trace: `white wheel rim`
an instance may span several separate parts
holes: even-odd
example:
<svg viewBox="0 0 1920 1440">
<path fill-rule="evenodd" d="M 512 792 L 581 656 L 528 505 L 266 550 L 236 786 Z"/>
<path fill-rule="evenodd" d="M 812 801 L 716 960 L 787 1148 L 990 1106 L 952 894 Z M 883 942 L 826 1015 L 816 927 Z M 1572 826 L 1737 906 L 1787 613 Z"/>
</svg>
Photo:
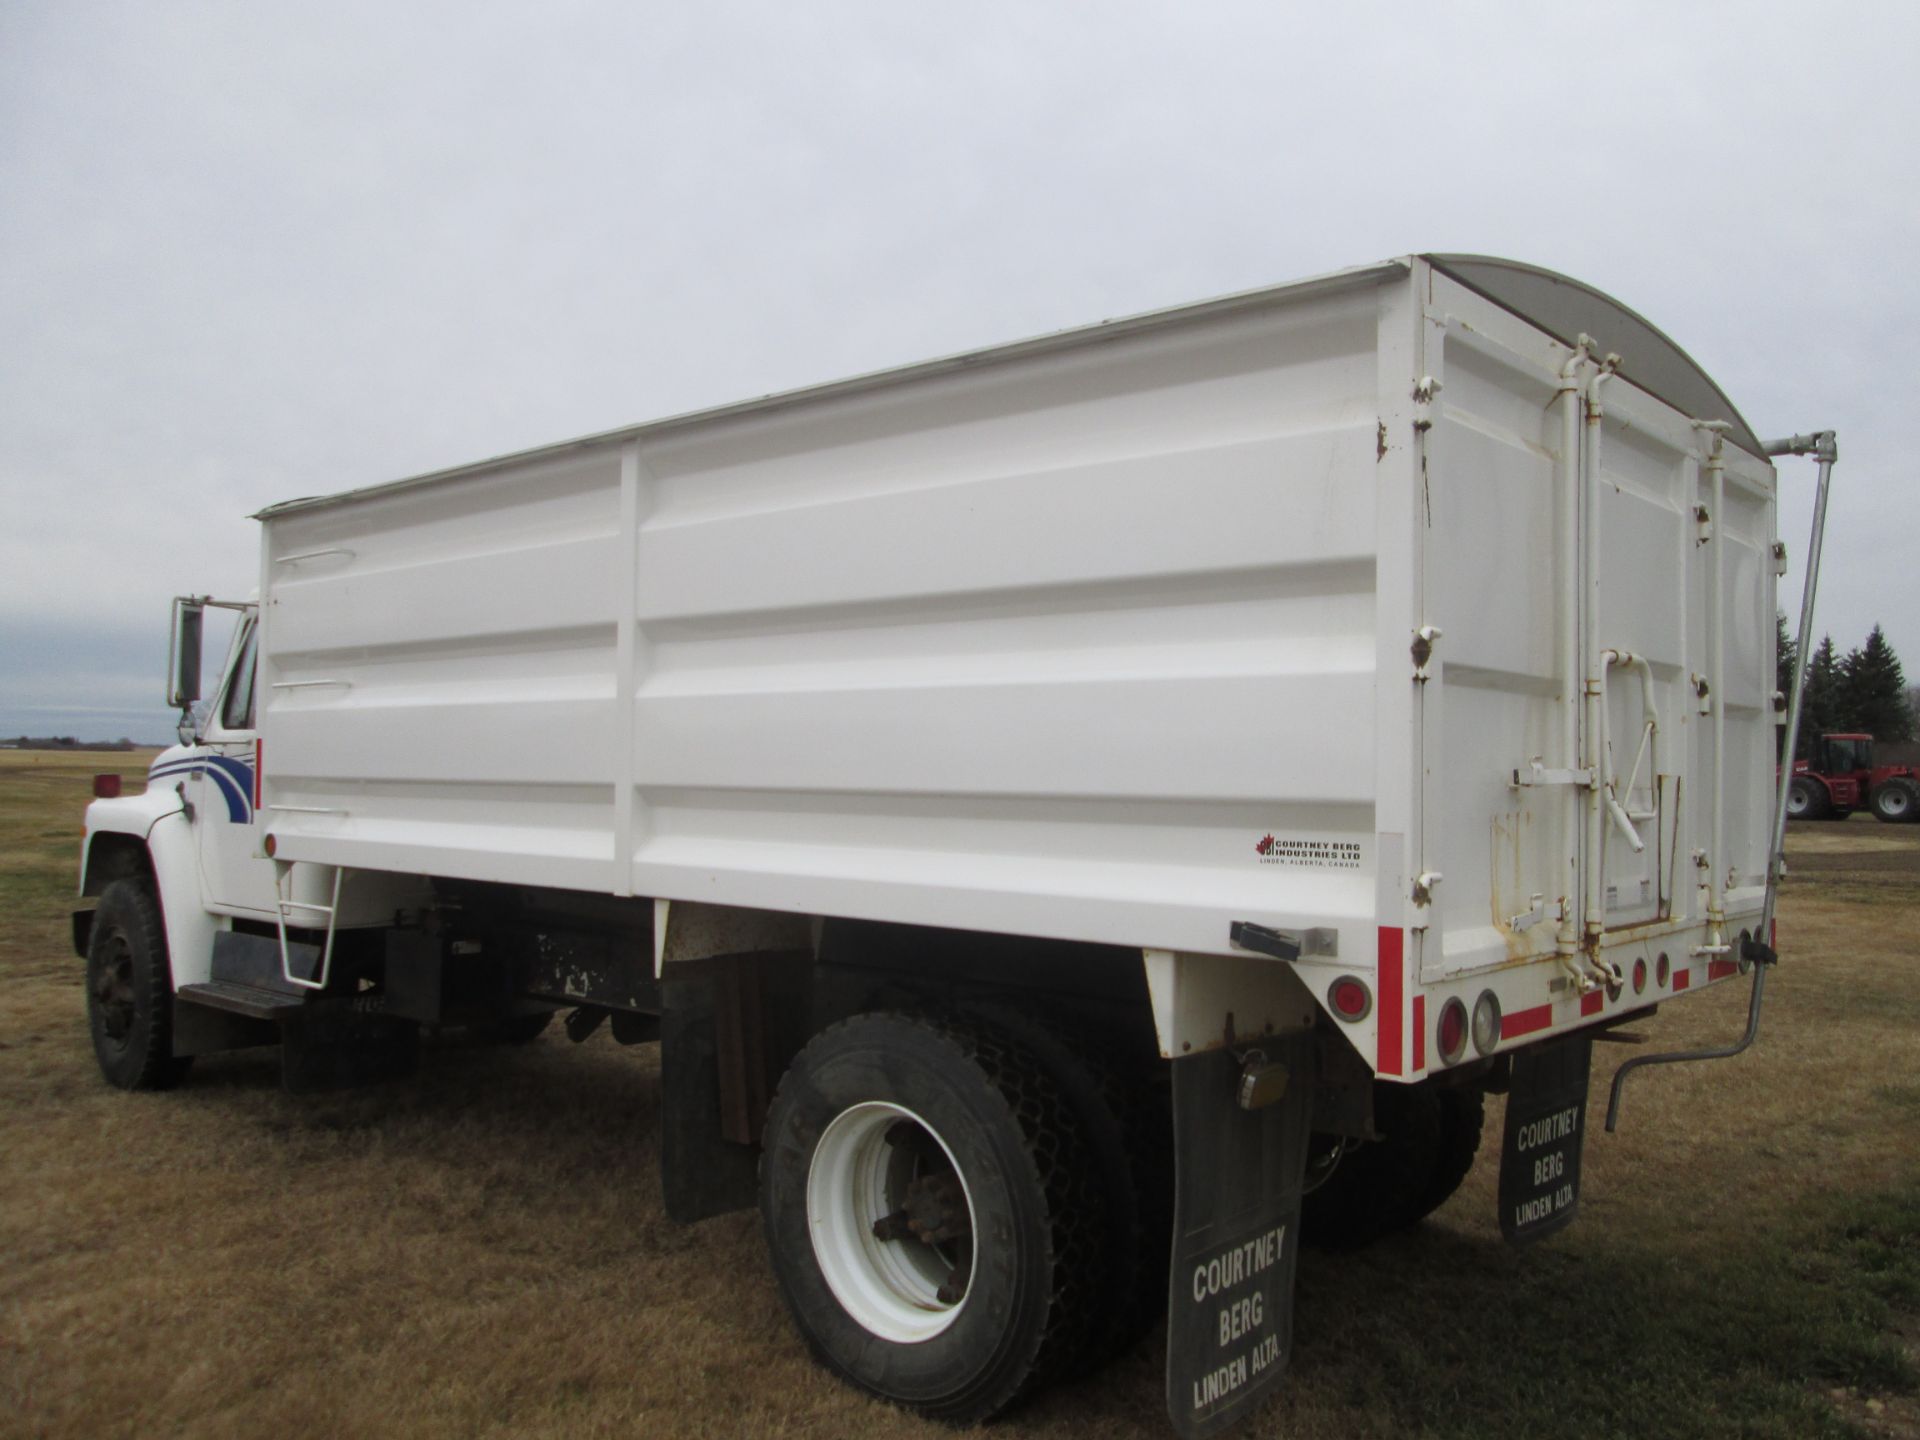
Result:
<svg viewBox="0 0 1920 1440">
<path fill-rule="evenodd" d="M 888 1142 L 889 1132 L 902 1123 L 914 1126 L 936 1145 L 960 1183 L 972 1234 L 975 1217 L 970 1190 L 949 1146 L 921 1117 L 900 1106 L 878 1101 L 854 1105 L 828 1124 L 815 1149 L 807 1179 L 807 1214 L 815 1258 L 829 1287 L 847 1314 L 872 1334 L 894 1343 L 913 1344 L 931 1339 L 949 1329 L 965 1307 L 977 1261 L 953 1243 L 941 1247 L 911 1237 L 883 1240 L 874 1235 L 874 1223 L 902 1208 L 906 1183 L 924 1169 L 911 1148 Z M 967 1283 L 957 1300 L 942 1300 L 937 1293 L 963 1258 Z"/>
</svg>

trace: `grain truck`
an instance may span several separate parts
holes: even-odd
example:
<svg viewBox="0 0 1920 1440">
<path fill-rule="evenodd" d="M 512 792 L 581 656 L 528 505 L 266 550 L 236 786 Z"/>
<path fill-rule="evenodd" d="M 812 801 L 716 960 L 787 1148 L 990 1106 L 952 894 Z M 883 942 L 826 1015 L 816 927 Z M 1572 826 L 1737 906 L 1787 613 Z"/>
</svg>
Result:
<svg viewBox="0 0 1920 1440">
<path fill-rule="evenodd" d="M 1768 962 L 1781 821 L 1775 731 L 1795 710 L 1775 689 L 1776 453 L 1816 457 L 1823 514 L 1832 434 L 1764 444 L 1714 382 L 1659 330 L 1586 284 L 1484 256 L 1417 255 L 262 510 L 257 595 L 176 600 L 169 687 L 184 723 L 138 793 L 89 806 L 74 929 L 102 1071 L 127 1089 L 172 1086 L 198 1055 L 276 1044 L 293 1091 L 399 1075 L 433 1026 L 525 1040 L 563 1012 L 568 1035 L 658 1045 L 664 1207 L 687 1222 L 758 1205 L 777 1283 L 819 1362 L 884 1399 L 953 1421 L 979 1420 L 1137 1343 L 1165 1317 L 1167 1408 L 1181 1436 L 1207 1436 L 1245 1416 L 1285 1375 L 1299 1243 L 1359 1244 L 1419 1222 L 1457 1188 L 1479 1149 L 1487 1094 L 1504 1095 L 1499 1221 L 1516 1241 L 1553 1233 L 1577 1213 L 1593 1042 L 1675 998 L 1751 974 L 1750 1041 Z M 203 618 L 224 604 L 238 619 L 225 666 L 202 698 Z"/>
</svg>

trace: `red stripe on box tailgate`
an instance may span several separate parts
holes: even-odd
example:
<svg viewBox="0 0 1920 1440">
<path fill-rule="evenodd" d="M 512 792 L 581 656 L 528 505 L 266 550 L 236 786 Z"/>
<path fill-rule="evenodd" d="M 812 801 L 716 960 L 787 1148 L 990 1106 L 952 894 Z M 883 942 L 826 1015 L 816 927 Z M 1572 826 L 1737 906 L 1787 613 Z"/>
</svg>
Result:
<svg viewBox="0 0 1920 1440">
<path fill-rule="evenodd" d="M 1503 1040 L 1516 1038 L 1549 1028 L 1552 1022 L 1552 1004 L 1548 1003 L 1530 1009 L 1513 1012 L 1502 1017 L 1501 1024 L 1501 1036 Z"/>
<path fill-rule="evenodd" d="M 1589 1017 L 1600 1013 L 1603 1007 L 1605 997 L 1602 991 L 1596 990 L 1582 997 L 1580 1009 L 1583 1017 Z"/>
</svg>

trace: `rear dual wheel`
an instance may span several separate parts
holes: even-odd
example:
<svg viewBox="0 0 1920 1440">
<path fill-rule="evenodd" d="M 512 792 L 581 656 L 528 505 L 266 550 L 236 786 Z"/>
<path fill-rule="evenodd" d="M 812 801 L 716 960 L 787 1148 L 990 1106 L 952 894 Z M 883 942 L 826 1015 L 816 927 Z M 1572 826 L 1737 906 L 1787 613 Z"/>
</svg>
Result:
<svg viewBox="0 0 1920 1440">
<path fill-rule="evenodd" d="M 1061 1359 L 1061 1373 L 1070 1377 L 1093 1371 L 1139 1343 L 1165 1311 L 1173 1216 L 1173 1156 L 1170 1079 L 1163 1064 L 1129 1067 L 1091 1035 L 1043 1022 L 1031 1013 L 994 1007 L 978 1014 L 1029 1053 L 1043 1067 L 1074 1116 L 1104 1213 L 1104 1244 L 1087 1300 L 1094 1310 L 1081 1353 Z"/>
<path fill-rule="evenodd" d="M 1347 1143 L 1326 1179 L 1304 1197 L 1300 1232 L 1304 1241 L 1329 1249 L 1356 1249 L 1416 1224 L 1452 1196 L 1471 1170 L 1484 1127 L 1484 1097 L 1479 1090 L 1422 1083 L 1413 1086 L 1376 1083 L 1373 1098 L 1376 1139 Z"/>
<path fill-rule="evenodd" d="M 1109 1221 L 1076 1109 L 1042 1062 L 1003 1031 L 978 1021 L 882 1013 L 858 1016 L 827 1028 L 806 1045 L 782 1079 L 769 1112 L 761 1168 L 761 1208 L 771 1262 L 792 1316 L 819 1361 L 851 1381 L 886 1399 L 954 1423 L 985 1419 L 1022 1397 L 1036 1382 L 1070 1370 L 1093 1347 L 1101 1325 L 1093 1280 L 1102 1265 Z"/>
<path fill-rule="evenodd" d="M 517 1046 L 531 1043 L 545 1033 L 553 1019 L 553 1011 L 543 1011 L 532 1014 L 513 1015 L 476 1023 L 468 1026 L 468 1034 L 472 1040 L 485 1045 Z"/>
</svg>

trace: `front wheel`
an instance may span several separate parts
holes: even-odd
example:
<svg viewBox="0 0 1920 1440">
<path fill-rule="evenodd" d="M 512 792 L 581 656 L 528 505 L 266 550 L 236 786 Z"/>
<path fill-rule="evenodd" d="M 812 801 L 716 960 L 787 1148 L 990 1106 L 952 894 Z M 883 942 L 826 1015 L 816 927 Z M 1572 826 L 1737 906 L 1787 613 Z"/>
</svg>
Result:
<svg viewBox="0 0 1920 1440">
<path fill-rule="evenodd" d="M 1871 804 L 1877 819 L 1887 823 L 1911 823 L 1920 818 L 1920 787 L 1909 780 L 1897 778 L 1887 781 L 1874 791 Z"/>
<path fill-rule="evenodd" d="M 1802 777 L 1797 777 L 1790 782 L 1787 801 L 1787 813 L 1789 818 L 1803 820 L 1818 820 L 1826 817 L 1832 808 L 1825 788 L 1815 781 Z"/>
<path fill-rule="evenodd" d="M 162 1090 L 176 1085 L 190 1067 L 191 1059 L 172 1056 L 173 989 L 163 924 L 157 899 L 145 879 L 118 879 L 107 886 L 95 913 L 87 961 L 88 1014 L 93 1045 L 102 1074 L 111 1084 L 126 1090 Z"/>
<path fill-rule="evenodd" d="M 1072 1111 L 1040 1063 L 998 1031 L 982 1024 L 870 1013 L 833 1025 L 804 1047 L 782 1080 L 769 1112 L 761 1169 L 761 1207 L 772 1266 L 795 1322 L 818 1360 L 875 1395 L 951 1422 L 970 1422 L 993 1416 L 1084 1349 L 1097 1317 L 1085 1300 L 1101 1259 L 1102 1209 Z"/>
</svg>

